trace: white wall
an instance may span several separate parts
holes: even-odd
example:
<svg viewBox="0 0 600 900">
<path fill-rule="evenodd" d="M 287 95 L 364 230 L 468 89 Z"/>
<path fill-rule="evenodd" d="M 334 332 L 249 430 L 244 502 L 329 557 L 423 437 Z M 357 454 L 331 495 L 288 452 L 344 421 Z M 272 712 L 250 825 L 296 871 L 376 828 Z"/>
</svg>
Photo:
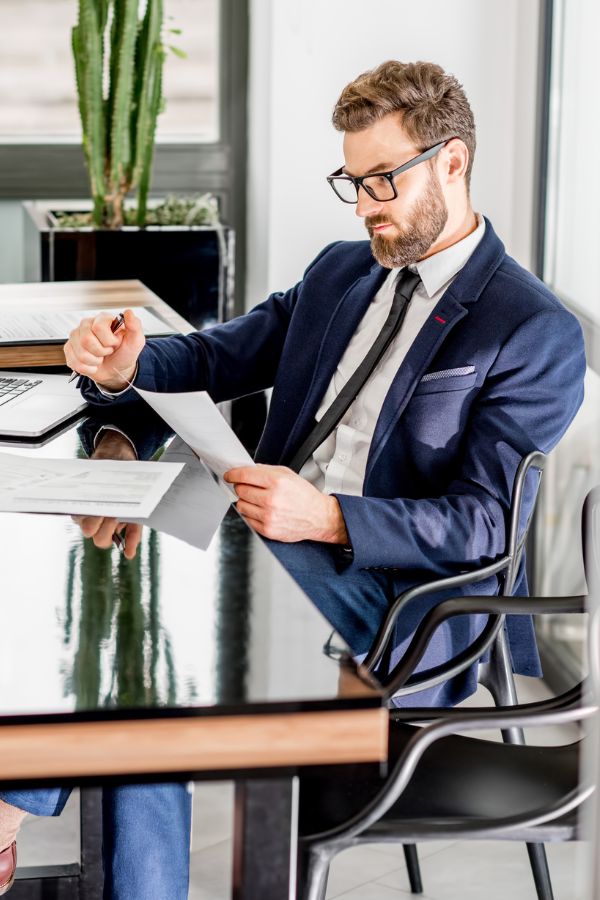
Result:
<svg viewBox="0 0 600 900">
<path fill-rule="evenodd" d="M 334 239 L 361 239 L 366 233 L 350 208 L 335 200 L 324 176 L 342 164 L 341 137 L 330 124 L 331 111 L 342 87 L 359 73 L 387 59 L 436 61 L 461 80 L 473 107 L 479 134 L 472 189 L 474 207 L 488 215 L 512 254 L 527 266 L 531 264 L 531 239 L 537 47 L 538 0 L 409 0 L 251 0 L 251 69 L 249 125 L 248 307 L 260 301 L 271 290 L 285 289 L 301 276 L 303 269 L 323 245 Z"/>
</svg>

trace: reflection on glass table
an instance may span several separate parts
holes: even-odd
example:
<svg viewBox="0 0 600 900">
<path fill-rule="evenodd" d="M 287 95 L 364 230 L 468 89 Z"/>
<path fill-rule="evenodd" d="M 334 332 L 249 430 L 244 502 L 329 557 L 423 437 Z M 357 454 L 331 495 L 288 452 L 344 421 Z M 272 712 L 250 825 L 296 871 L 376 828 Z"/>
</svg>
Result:
<svg viewBox="0 0 600 900">
<path fill-rule="evenodd" d="M 125 554 L 111 542 L 116 519 L 99 547 L 69 515 L 2 513 L 0 519 L 4 564 L 0 570 L 0 749 L 2 786 L 95 785 L 123 781 L 228 778 L 236 780 L 234 862 L 237 900 L 257 900 L 271 890 L 283 897 L 294 880 L 298 847 L 297 780 L 304 767 L 353 763 L 382 765 L 387 759 L 388 714 L 378 685 L 344 651 L 328 654 L 324 649 L 332 628 L 258 535 L 251 531 L 201 464 L 190 459 L 146 524 L 127 523 Z M 180 458 L 186 451 L 159 428 L 143 428 L 127 410 L 127 432 L 134 446 L 105 433 L 96 444 L 101 421 L 88 421 L 40 447 L 21 450 L 38 458 L 70 458 L 113 450 L 119 459 L 164 459 L 169 452 Z M 91 866 L 77 867 L 76 879 L 100 882 Z M 128 553 L 128 529 L 135 530 L 140 543 Z"/>
<path fill-rule="evenodd" d="M 0 574 L 4 619 L 11 626 L 0 634 L 1 715 L 166 707 L 202 707 L 226 703 L 240 708 L 249 703 L 328 702 L 338 697 L 339 662 L 322 652 L 332 628 L 258 537 L 250 531 L 206 469 L 180 440 L 157 428 L 137 431 L 136 442 L 147 456 L 186 463 L 183 470 L 142 528 L 136 556 L 129 560 L 113 545 L 109 550 L 96 547 L 69 516 L 0 514 L 3 546 L 8 561 Z M 39 457 L 73 457 L 91 451 L 99 424 L 90 420 L 82 427 L 69 431 L 50 444 L 26 451 Z M 352 687 L 346 670 L 345 682 L 348 693 L 374 697 L 377 690 L 360 681 Z"/>
</svg>

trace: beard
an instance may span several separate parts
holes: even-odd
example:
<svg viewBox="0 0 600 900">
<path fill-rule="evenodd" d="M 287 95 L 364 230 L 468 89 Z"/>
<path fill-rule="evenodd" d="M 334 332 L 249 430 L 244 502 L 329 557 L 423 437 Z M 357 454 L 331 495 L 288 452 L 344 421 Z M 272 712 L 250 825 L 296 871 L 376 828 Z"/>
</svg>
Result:
<svg viewBox="0 0 600 900">
<path fill-rule="evenodd" d="M 447 222 L 448 211 L 437 175 L 432 171 L 426 187 L 422 195 L 414 204 L 403 225 L 390 218 L 382 215 L 366 219 L 365 224 L 370 237 L 373 256 L 381 266 L 391 269 L 408 265 L 416 262 L 423 257 L 442 232 Z M 390 239 L 373 231 L 373 226 L 390 222 L 398 231 L 395 237 Z"/>
</svg>

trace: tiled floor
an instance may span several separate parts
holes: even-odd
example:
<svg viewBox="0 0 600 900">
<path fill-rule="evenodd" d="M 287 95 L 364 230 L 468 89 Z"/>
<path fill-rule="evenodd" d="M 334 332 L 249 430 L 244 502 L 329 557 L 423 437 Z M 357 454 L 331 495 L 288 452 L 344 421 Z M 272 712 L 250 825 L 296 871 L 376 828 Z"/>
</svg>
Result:
<svg viewBox="0 0 600 900">
<path fill-rule="evenodd" d="M 423 900 L 536 900 L 525 846 L 506 842 L 446 842 L 425 843 L 419 847 L 424 888 Z M 231 783 L 205 783 L 197 785 L 195 791 L 190 900 L 227 900 L 231 889 L 231 839 L 233 791 Z M 401 847 L 387 844 L 355 848 L 338 855 L 331 868 L 327 897 L 348 900 L 400 900 L 411 896 Z M 30 819 L 25 824 L 19 844 L 21 865 L 37 865 L 56 861 L 65 862 L 77 858 L 77 802 L 73 796 L 61 818 L 54 821 Z M 547 847 L 556 900 L 587 900 L 583 885 L 586 862 L 584 845 L 562 844 Z M 542 695 L 536 681 L 521 679 L 518 696 L 524 701 Z M 544 736 L 550 743 L 556 736 L 547 732 Z"/>
</svg>

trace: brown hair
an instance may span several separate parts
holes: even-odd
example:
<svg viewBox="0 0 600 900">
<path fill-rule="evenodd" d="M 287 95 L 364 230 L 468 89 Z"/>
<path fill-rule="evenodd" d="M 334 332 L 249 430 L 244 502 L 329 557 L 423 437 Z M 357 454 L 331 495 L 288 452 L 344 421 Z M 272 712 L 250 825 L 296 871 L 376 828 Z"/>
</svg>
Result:
<svg viewBox="0 0 600 900">
<path fill-rule="evenodd" d="M 335 129 L 345 132 L 355 132 L 364 129 L 390 113 L 401 113 L 403 127 L 419 149 L 424 150 L 443 140 L 455 137 L 460 138 L 468 148 L 469 158 L 465 179 L 468 191 L 476 144 L 475 125 L 472 111 L 462 86 L 454 76 L 446 73 L 439 65 L 426 62 L 405 63 L 390 60 L 360 75 L 344 88 L 334 108 L 332 119 Z"/>
</svg>

